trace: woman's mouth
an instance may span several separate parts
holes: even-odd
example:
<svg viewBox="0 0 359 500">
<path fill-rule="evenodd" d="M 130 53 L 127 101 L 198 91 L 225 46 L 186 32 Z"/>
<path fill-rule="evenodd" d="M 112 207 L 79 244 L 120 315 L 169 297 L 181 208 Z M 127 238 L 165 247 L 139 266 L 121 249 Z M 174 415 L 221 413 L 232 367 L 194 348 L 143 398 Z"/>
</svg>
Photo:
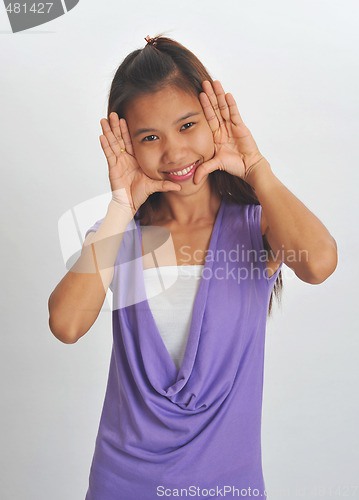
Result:
<svg viewBox="0 0 359 500">
<path fill-rule="evenodd" d="M 183 169 L 178 171 L 168 172 L 166 172 L 166 176 L 168 176 L 171 180 L 180 181 L 186 180 L 192 177 L 195 171 L 196 166 L 198 166 L 199 162 L 199 160 Z"/>
</svg>

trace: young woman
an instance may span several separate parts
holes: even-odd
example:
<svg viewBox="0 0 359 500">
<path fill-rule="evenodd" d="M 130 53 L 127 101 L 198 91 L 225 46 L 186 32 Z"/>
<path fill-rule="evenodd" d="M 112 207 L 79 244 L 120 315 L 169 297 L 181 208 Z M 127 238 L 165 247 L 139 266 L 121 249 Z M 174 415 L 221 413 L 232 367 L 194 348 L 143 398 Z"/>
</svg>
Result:
<svg viewBox="0 0 359 500">
<path fill-rule="evenodd" d="M 324 226 L 278 179 L 242 120 L 232 95 L 224 92 L 221 83 L 212 79 L 203 65 L 188 49 L 168 38 L 160 36 L 147 40 L 146 46 L 129 54 L 118 68 L 111 86 L 107 119 L 102 119 L 101 145 L 108 162 L 112 196 L 106 216 L 88 230 L 80 258 L 55 289 L 49 299 L 50 327 L 54 335 L 63 342 L 74 343 L 90 329 L 101 309 L 108 287 L 113 290 L 113 346 L 107 388 L 91 470 L 86 500 L 141 500 L 180 496 L 241 497 L 266 495 L 262 471 L 260 442 L 265 326 L 272 304 L 272 295 L 282 289 L 281 268 L 284 262 L 305 282 L 319 285 L 332 274 L 337 264 L 337 244 Z"/>
</svg>

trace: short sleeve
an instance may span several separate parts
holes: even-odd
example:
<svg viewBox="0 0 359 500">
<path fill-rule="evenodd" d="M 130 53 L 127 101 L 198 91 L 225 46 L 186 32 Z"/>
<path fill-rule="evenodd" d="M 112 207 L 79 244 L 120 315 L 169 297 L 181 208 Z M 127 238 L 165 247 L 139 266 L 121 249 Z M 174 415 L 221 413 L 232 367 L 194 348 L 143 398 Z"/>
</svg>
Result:
<svg viewBox="0 0 359 500">
<path fill-rule="evenodd" d="M 274 284 L 283 266 L 283 262 L 281 262 L 279 267 L 275 273 L 270 277 L 268 277 L 268 273 L 266 259 L 268 252 L 264 247 L 263 239 L 261 229 L 261 223 L 262 205 L 250 205 L 249 210 L 249 218 L 251 234 L 254 247 L 258 252 L 257 260 L 262 269 L 262 274 L 270 286 L 274 286 Z"/>
<path fill-rule="evenodd" d="M 85 238 L 87 237 L 90 232 L 96 232 L 100 226 L 103 220 L 104 220 L 104 216 L 103 218 L 97 221 L 87 230 L 85 234 Z"/>
</svg>

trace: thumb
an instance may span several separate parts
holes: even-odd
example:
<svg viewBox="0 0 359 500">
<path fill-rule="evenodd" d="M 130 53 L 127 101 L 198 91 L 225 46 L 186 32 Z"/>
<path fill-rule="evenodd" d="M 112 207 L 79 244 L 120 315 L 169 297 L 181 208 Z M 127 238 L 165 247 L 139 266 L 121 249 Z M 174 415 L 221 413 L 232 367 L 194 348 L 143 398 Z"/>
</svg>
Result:
<svg viewBox="0 0 359 500">
<path fill-rule="evenodd" d="M 153 180 L 150 185 L 150 194 L 157 192 L 179 191 L 183 188 L 180 185 L 175 183 L 168 180 L 164 180 L 158 181 Z"/>
<path fill-rule="evenodd" d="M 194 183 L 197 184 L 207 175 L 217 169 L 224 170 L 224 169 L 221 163 L 218 159 L 214 157 L 214 158 L 205 162 L 200 165 L 199 166 L 195 172 Z"/>
</svg>

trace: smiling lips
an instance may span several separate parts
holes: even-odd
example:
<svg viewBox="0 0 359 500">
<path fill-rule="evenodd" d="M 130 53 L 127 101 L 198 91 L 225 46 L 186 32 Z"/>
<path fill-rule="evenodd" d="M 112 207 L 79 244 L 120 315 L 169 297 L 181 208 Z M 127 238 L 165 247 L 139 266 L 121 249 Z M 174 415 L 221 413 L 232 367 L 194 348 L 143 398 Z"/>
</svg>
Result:
<svg viewBox="0 0 359 500">
<path fill-rule="evenodd" d="M 195 162 L 182 170 L 179 170 L 170 172 L 166 172 L 166 175 L 176 180 L 185 180 L 189 178 L 193 175 L 195 168 L 195 167 L 198 163 L 198 161 Z"/>
</svg>

